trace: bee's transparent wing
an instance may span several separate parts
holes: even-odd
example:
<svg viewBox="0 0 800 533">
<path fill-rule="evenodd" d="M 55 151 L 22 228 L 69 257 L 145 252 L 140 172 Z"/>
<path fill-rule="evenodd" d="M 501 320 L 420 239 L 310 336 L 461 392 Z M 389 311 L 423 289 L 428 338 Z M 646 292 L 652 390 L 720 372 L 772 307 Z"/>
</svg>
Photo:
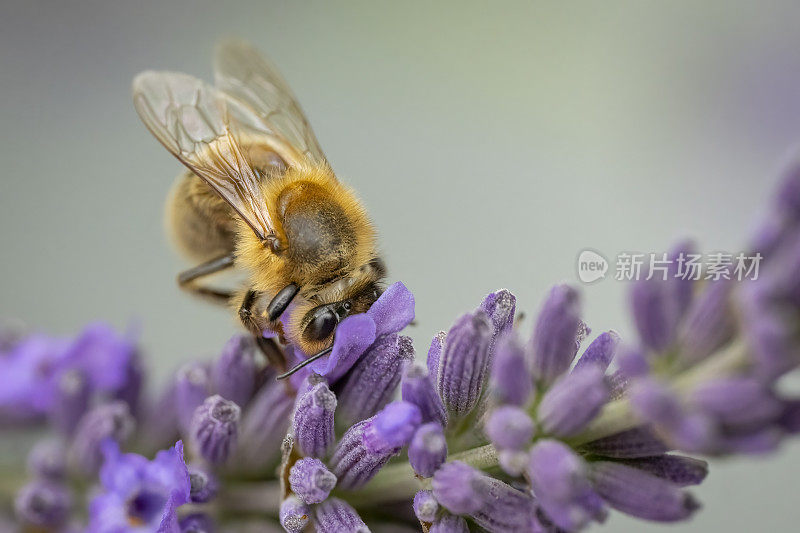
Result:
<svg viewBox="0 0 800 533">
<path fill-rule="evenodd" d="M 260 175 L 253 169 L 237 137 L 238 126 L 254 120 L 249 110 L 211 86 L 191 76 L 180 73 L 147 71 L 138 75 L 133 81 L 133 97 L 136 110 L 148 129 L 170 152 L 214 189 L 222 198 L 228 202 L 262 240 L 272 233 L 274 227 L 259 185 Z"/>
<path fill-rule="evenodd" d="M 313 163 L 326 163 L 326 159 L 309 123 L 291 90 L 273 65 L 252 46 L 241 41 L 229 40 L 221 43 L 217 47 L 214 60 L 215 81 L 217 88 L 244 104 L 257 116 L 258 124 L 255 129 L 274 135 L 297 151 L 305 161 Z"/>
</svg>

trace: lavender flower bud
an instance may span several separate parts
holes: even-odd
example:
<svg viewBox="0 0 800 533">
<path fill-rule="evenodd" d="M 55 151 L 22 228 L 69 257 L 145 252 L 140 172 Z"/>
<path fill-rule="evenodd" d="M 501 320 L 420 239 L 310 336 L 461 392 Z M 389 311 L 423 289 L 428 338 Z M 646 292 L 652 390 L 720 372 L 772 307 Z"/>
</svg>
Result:
<svg viewBox="0 0 800 533">
<path fill-rule="evenodd" d="M 413 360 L 414 352 L 412 341 L 408 337 L 391 334 L 377 340 L 353 367 L 341 383 L 337 384 L 337 395 L 339 403 L 338 417 L 342 423 L 348 424 L 371 416 L 389 402 L 400 380 L 403 366 L 407 362 Z"/>
<path fill-rule="evenodd" d="M 600 334 L 586 349 L 576 363 L 573 372 L 589 364 L 596 365 L 605 372 L 614 356 L 620 341 L 620 335 L 612 330 Z"/>
<path fill-rule="evenodd" d="M 529 494 L 522 492 L 459 461 L 444 464 L 437 472 L 432 479 L 433 493 L 439 503 L 453 513 L 469 515 L 481 527 L 489 531 L 532 531 L 537 523 L 535 514 L 536 510 L 533 498 Z"/>
<path fill-rule="evenodd" d="M 50 419 L 55 427 L 64 435 L 71 436 L 79 421 L 88 408 L 91 392 L 90 385 L 85 375 L 73 368 L 63 373 L 58 379 L 56 386 L 57 396 L 50 414 Z"/>
<path fill-rule="evenodd" d="M 422 522 L 426 522 L 430 523 L 434 521 L 439 510 L 439 505 L 431 490 L 420 490 L 415 495 L 413 502 L 413 509 L 416 517 Z"/>
<path fill-rule="evenodd" d="M 523 409 L 513 406 L 501 406 L 491 413 L 485 425 L 486 434 L 497 449 L 520 450 L 529 444 L 534 433 L 534 422 Z"/>
<path fill-rule="evenodd" d="M 444 427 L 447 423 L 446 413 L 440 397 L 435 390 L 433 384 L 426 371 L 423 367 L 416 365 L 408 365 L 405 370 L 402 380 L 401 388 L 403 400 L 414 404 L 419 408 L 421 413 L 423 422 L 437 422 Z"/>
<path fill-rule="evenodd" d="M 208 398 L 196 409 L 191 426 L 191 435 L 199 453 L 203 458 L 212 463 L 222 463 L 227 460 L 232 450 L 236 447 L 240 416 L 240 407 L 235 403 L 225 399 L 217 394 Z"/>
<path fill-rule="evenodd" d="M 370 533 L 366 525 L 355 510 L 348 503 L 336 498 L 331 498 L 314 507 L 314 517 L 313 518 L 317 533 L 342 533 L 346 532 L 359 533 Z"/>
<path fill-rule="evenodd" d="M 256 369 L 253 355 L 255 347 L 252 337 L 248 335 L 236 335 L 227 342 L 219 359 L 213 368 L 211 379 L 214 389 L 220 396 L 236 403 L 241 407 L 245 407 L 252 396 L 254 388 Z"/>
<path fill-rule="evenodd" d="M 579 317 L 579 300 L 577 291 L 566 285 L 558 285 L 552 288 L 544 304 L 536 322 L 531 343 L 531 352 L 532 356 L 531 367 L 536 378 L 544 384 L 550 384 L 568 369 L 577 352 L 579 339 L 584 326 Z"/>
<path fill-rule="evenodd" d="M 706 461 L 678 455 L 665 454 L 657 456 L 626 460 L 621 463 L 649 473 L 673 483 L 680 487 L 700 484 L 705 478 L 708 472 L 708 465 Z"/>
<path fill-rule="evenodd" d="M 710 282 L 688 310 L 680 331 L 680 338 L 681 348 L 679 352 L 681 360 L 691 364 L 706 358 L 726 344 L 732 339 L 736 331 L 735 319 L 731 306 L 730 297 L 733 284 L 730 280 L 721 280 Z"/>
<path fill-rule="evenodd" d="M 433 338 L 428 352 L 426 362 L 427 360 L 428 375 L 430 376 L 434 383 L 438 383 L 439 363 L 446 339 L 446 332 L 441 331 Z"/>
<path fill-rule="evenodd" d="M 188 467 L 190 486 L 190 501 L 193 503 L 206 503 L 213 499 L 216 495 L 218 490 L 218 484 L 216 479 L 208 472 L 202 469 L 192 466 Z"/>
<path fill-rule="evenodd" d="M 516 298 L 512 293 L 505 289 L 501 289 L 486 296 L 482 302 L 478 309 L 486 313 L 493 327 L 493 337 L 495 339 L 501 335 L 509 333 L 513 326 L 516 304 Z"/>
<path fill-rule="evenodd" d="M 214 530 L 214 525 L 211 519 L 208 515 L 201 513 L 193 513 L 182 518 L 179 523 L 180 533 L 212 533 Z"/>
<path fill-rule="evenodd" d="M 279 514 L 279 519 L 281 524 L 288 533 L 300 533 L 304 530 L 310 519 L 311 509 L 298 498 L 293 496 L 288 496 L 281 504 Z"/>
<path fill-rule="evenodd" d="M 793 329 L 786 317 L 778 310 L 754 298 L 750 301 L 743 301 L 744 327 L 744 336 L 750 348 L 750 355 L 754 364 L 753 375 L 761 380 L 769 382 L 773 381 L 792 369 L 800 358 L 792 338 Z"/>
<path fill-rule="evenodd" d="M 250 470 L 259 470 L 273 465 L 279 456 L 281 443 L 288 428 L 291 412 L 295 400 L 287 395 L 285 387 L 281 383 L 273 381 L 262 386 L 251 401 L 242 418 L 237 455 L 241 467 Z"/>
<path fill-rule="evenodd" d="M 540 440 L 531 451 L 528 472 L 533 490 L 543 511 L 554 524 L 560 528 L 571 531 L 583 528 L 592 520 L 603 521 L 607 515 L 602 501 L 592 489 L 588 477 L 588 470 L 584 461 L 563 443 L 553 440 Z"/>
<path fill-rule="evenodd" d="M 492 336 L 492 327 L 483 311 L 478 311 L 474 314 L 467 314 L 458 319 L 447 335 L 447 340 L 440 358 L 437 388 L 447 410 L 459 416 L 467 415 L 478 402 L 490 360 L 489 346 Z"/>
<path fill-rule="evenodd" d="M 326 383 L 320 382 L 301 396 L 296 405 L 293 417 L 293 427 L 295 442 L 301 454 L 308 457 L 324 457 L 335 439 L 334 430 L 334 414 L 337 404 L 336 396 L 331 392 Z"/>
<path fill-rule="evenodd" d="M 601 461 L 592 464 L 592 476 L 594 488 L 611 507 L 633 516 L 654 521 L 669 522 L 687 519 L 700 506 L 694 498 L 674 484 L 643 471 L 623 464 Z"/>
<path fill-rule="evenodd" d="M 514 335 L 506 335 L 498 338 L 495 346 L 490 379 L 490 391 L 497 403 L 524 406 L 528 401 L 533 391 L 533 379 L 528 370 L 523 348 Z"/>
<path fill-rule="evenodd" d="M 446 514 L 434 522 L 430 528 L 428 533 L 469 533 L 469 528 L 466 522 L 462 517 L 453 515 Z"/>
<path fill-rule="evenodd" d="M 65 444 L 58 440 L 49 439 L 38 441 L 34 446 L 27 458 L 28 471 L 35 477 L 52 480 L 59 480 L 64 477 L 66 469 L 66 459 Z"/>
<path fill-rule="evenodd" d="M 442 427 L 438 422 L 432 422 L 420 426 L 415 433 L 408 450 L 408 456 L 409 462 L 416 474 L 423 477 L 430 477 L 444 462 L 447 456 L 447 444 Z"/>
<path fill-rule="evenodd" d="M 396 401 L 389 404 L 368 423 L 364 432 L 364 443 L 368 450 L 376 454 L 395 453 L 403 446 L 410 442 L 417 428 L 421 422 L 421 414 L 419 408 L 413 404 L 403 401 Z"/>
<path fill-rule="evenodd" d="M 71 501 L 68 489 L 62 485 L 48 481 L 33 481 L 22 488 L 17 494 L 14 505 L 18 519 L 24 524 L 36 527 L 54 530 L 65 524 L 68 518 Z"/>
<path fill-rule="evenodd" d="M 521 476 L 526 470 L 528 465 L 529 459 L 527 451 L 514 450 L 510 449 L 502 449 L 498 451 L 498 463 L 502 470 L 508 474 L 515 477 Z"/>
<path fill-rule="evenodd" d="M 643 279 L 635 282 L 632 288 L 630 296 L 633 318 L 643 344 L 655 352 L 663 352 L 674 342 L 678 324 L 691 296 L 691 286 L 679 278 L 675 278 L 673 272 L 668 272 L 666 280 L 656 275 L 649 279 Z M 672 258 L 671 265 L 677 265 L 675 258 L 677 254 L 670 254 Z"/>
<path fill-rule="evenodd" d="M 289 480 L 292 492 L 306 504 L 315 504 L 324 501 L 336 484 L 337 480 L 335 475 L 329 471 L 327 467 L 318 459 L 314 458 L 304 458 L 297 461 L 292 467 L 290 471 Z"/>
<path fill-rule="evenodd" d="M 666 453 L 669 449 L 664 442 L 657 437 L 649 426 L 640 426 L 635 428 L 592 441 L 582 446 L 580 450 L 596 455 L 614 458 L 628 458 L 651 457 Z"/>
<path fill-rule="evenodd" d="M 611 396 L 605 381 L 603 371 L 595 365 L 588 365 L 565 376 L 555 383 L 543 398 L 539 406 L 539 420 L 542 428 L 546 433 L 561 437 L 568 437 L 573 436 L 583 430 L 586 426 L 599 412 Z"/>
<path fill-rule="evenodd" d="M 759 382 L 755 379 L 742 377 L 732 377 L 708 381 L 700 384 L 691 392 L 691 401 L 699 410 L 711 416 L 719 422 L 728 426 L 748 427 L 763 426 L 776 420 L 782 414 L 782 406 L 779 400 Z"/>
<path fill-rule="evenodd" d="M 190 363 L 180 367 L 175 376 L 174 400 L 176 407 L 179 426 L 183 434 L 187 433 L 190 429 L 195 410 L 200 406 L 209 394 L 209 374 L 207 369 L 204 365 L 197 363 Z"/>
<path fill-rule="evenodd" d="M 135 425 L 135 421 L 130 413 L 128 405 L 120 400 L 111 403 L 99 405 L 86 413 L 79 423 L 68 453 L 69 463 L 83 475 L 91 477 L 97 473 L 103 461 L 101 445 L 107 438 L 120 443 L 125 442 L 131 435 Z"/>
</svg>

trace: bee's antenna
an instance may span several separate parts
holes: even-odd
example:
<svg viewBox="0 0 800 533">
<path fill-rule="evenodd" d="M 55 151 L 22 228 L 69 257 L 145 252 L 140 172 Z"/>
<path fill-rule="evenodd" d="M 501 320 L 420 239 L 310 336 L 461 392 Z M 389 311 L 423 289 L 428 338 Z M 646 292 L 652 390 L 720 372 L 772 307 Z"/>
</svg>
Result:
<svg viewBox="0 0 800 533">
<path fill-rule="evenodd" d="M 312 356 L 296 365 L 292 368 L 286 372 L 277 376 L 276 380 L 282 380 L 292 375 L 304 367 L 319 359 L 324 356 L 328 354 L 332 351 L 333 347 L 331 346 Z"/>
</svg>

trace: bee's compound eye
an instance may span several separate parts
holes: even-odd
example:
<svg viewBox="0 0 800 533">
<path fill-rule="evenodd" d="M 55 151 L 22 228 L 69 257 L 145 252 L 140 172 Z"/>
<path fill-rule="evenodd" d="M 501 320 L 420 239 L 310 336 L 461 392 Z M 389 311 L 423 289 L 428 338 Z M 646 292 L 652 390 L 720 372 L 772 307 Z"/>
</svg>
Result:
<svg viewBox="0 0 800 533">
<path fill-rule="evenodd" d="M 338 318 L 334 312 L 329 307 L 318 311 L 306 328 L 306 335 L 312 340 L 320 341 L 325 339 L 332 334 L 338 322 Z"/>
</svg>

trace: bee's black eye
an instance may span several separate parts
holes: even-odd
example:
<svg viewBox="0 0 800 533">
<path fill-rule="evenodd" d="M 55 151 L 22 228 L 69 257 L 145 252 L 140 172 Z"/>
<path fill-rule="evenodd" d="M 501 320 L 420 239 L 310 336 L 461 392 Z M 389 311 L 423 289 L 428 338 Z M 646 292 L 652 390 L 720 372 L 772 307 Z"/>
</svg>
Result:
<svg viewBox="0 0 800 533">
<path fill-rule="evenodd" d="M 321 341 L 329 337 L 333 332 L 338 323 L 338 318 L 334 311 L 329 308 L 322 308 L 317 311 L 305 330 L 305 334 L 310 340 Z"/>
</svg>

